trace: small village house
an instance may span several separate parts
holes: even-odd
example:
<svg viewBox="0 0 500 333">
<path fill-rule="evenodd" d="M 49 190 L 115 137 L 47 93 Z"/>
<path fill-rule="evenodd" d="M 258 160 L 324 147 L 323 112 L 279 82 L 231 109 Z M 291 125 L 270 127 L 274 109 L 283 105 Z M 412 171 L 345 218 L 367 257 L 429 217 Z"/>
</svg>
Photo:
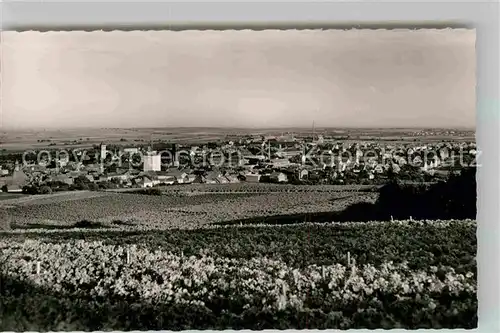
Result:
<svg viewBox="0 0 500 333">
<path fill-rule="evenodd" d="M 121 181 L 121 182 L 126 181 L 132 178 L 133 176 L 131 171 L 129 170 L 118 170 L 117 172 L 113 173 L 109 173 L 107 176 L 107 180 L 110 181 L 113 179 L 117 179 Z"/>
<path fill-rule="evenodd" d="M 130 155 L 139 153 L 139 149 L 137 148 L 124 148 L 123 152 Z"/>
<path fill-rule="evenodd" d="M 216 184 L 220 183 L 219 178 L 220 177 L 222 177 L 222 175 L 220 172 L 216 171 L 211 171 L 207 173 L 207 175 L 203 178 L 205 179 L 205 183 L 210 184 Z"/>
<path fill-rule="evenodd" d="M 252 173 L 248 173 L 246 174 L 245 175 L 245 181 L 253 183 L 257 183 L 260 182 L 261 175 L 259 174 Z"/>
<path fill-rule="evenodd" d="M 239 180 L 237 175 L 229 174 L 225 176 L 227 179 L 229 183 L 238 183 L 241 181 Z"/>
<path fill-rule="evenodd" d="M 221 175 L 219 176 L 215 179 L 218 184 L 225 184 L 229 183 L 229 181 L 225 176 Z"/>
<path fill-rule="evenodd" d="M 379 164 L 380 165 L 376 165 L 373 170 L 376 173 L 380 174 L 384 172 L 384 168 L 383 166 Z"/>
<path fill-rule="evenodd" d="M 165 173 L 164 175 L 166 178 L 164 179 L 172 180 L 180 184 L 184 183 L 189 181 L 188 173 L 187 173 L 183 171 L 174 169 L 175 170 L 170 170 Z"/>
<path fill-rule="evenodd" d="M 287 182 L 288 178 L 286 174 L 282 172 L 274 172 L 270 174 L 270 179 L 272 182 L 281 183 Z"/>
<path fill-rule="evenodd" d="M 145 188 L 152 187 L 156 184 L 155 183 L 153 179 L 154 178 L 149 175 L 142 175 L 137 177 L 132 180 L 132 183 L 140 187 Z"/>
</svg>

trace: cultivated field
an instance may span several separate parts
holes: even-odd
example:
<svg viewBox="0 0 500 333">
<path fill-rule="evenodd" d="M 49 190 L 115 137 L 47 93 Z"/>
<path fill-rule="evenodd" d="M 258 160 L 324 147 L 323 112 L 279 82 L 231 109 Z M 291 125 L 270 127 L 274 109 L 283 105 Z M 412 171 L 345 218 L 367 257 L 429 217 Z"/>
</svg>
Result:
<svg viewBox="0 0 500 333">
<path fill-rule="evenodd" d="M 213 129 L 184 129 L 180 128 L 172 129 L 123 129 L 119 128 L 115 129 L 90 129 L 42 130 L 17 130 L 5 131 L 1 133 L 1 148 L 8 150 L 42 149 L 48 147 L 51 143 L 55 144 L 54 148 L 79 148 L 90 147 L 95 144 L 99 144 L 103 142 L 112 143 L 116 143 L 133 145 L 137 143 L 147 143 L 161 140 L 165 141 L 174 140 L 181 143 L 191 143 L 215 141 L 224 138 L 228 131 Z"/>
<path fill-rule="evenodd" d="M 476 225 L 474 221 L 432 221 L 426 222 L 396 221 L 384 222 L 316 224 L 310 223 L 282 226 L 263 225 L 222 227 L 201 227 L 196 230 L 145 231 L 109 230 L 88 230 L 84 233 L 72 231 L 14 232 L 3 233 L 0 243 L 0 275 L 3 279 L 0 303 L 0 330 L 135 330 L 316 328 L 474 328 L 477 324 L 477 281 L 475 255 L 476 243 Z"/>
<path fill-rule="evenodd" d="M 0 142 L 1 148 L 10 151 L 35 150 L 50 147 L 70 149 L 83 148 L 104 142 L 109 144 L 114 143 L 133 146 L 134 144 L 161 141 L 170 141 L 182 144 L 201 144 L 213 141 L 223 140 L 228 136 L 257 135 L 273 135 L 277 136 L 287 132 L 292 132 L 297 136 L 305 136 L 312 135 L 312 130 L 307 128 L 254 129 L 180 128 L 85 128 L 81 129 L 75 129 L 55 130 L 51 129 L 41 130 L 5 130 L 0 133 Z M 476 141 L 472 130 L 467 136 L 447 135 L 429 135 L 417 137 L 411 134 L 417 129 L 347 129 L 341 130 L 327 129 L 319 130 L 315 134 L 350 136 L 346 143 L 364 141 L 387 141 L 393 144 L 413 142 L 430 142 L 446 140 L 459 140 Z"/>
<path fill-rule="evenodd" d="M 99 223 L 111 227 L 119 223 L 137 227 L 154 227 L 160 229 L 183 228 L 196 228 L 204 224 L 270 216 L 341 211 L 353 203 L 377 200 L 377 193 L 342 191 L 322 192 L 304 188 L 303 192 L 293 191 L 269 191 L 256 192 L 254 185 L 248 193 L 242 188 L 228 187 L 233 193 L 226 191 L 219 193 L 213 190 L 218 186 L 197 187 L 198 194 L 196 188 L 184 187 L 185 192 L 173 188 L 161 196 L 154 196 L 131 193 L 93 192 L 73 192 L 41 196 L 32 196 L 0 201 L 2 227 L 6 229 L 25 228 L 64 227 L 85 220 Z"/>
<path fill-rule="evenodd" d="M 319 186 L 238 185 L 224 186 L 171 186 L 160 196 L 131 193 L 97 192 L 73 192 L 13 198 L 0 201 L 0 283 L 0 330 L 33 331 L 56 330 L 134 330 L 331 328 L 475 328 L 477 324 L 476 221 L 424 221 L 349 222 L 337 220 L 336 214 L 347 210 L 352 204 L 375 201 L 379 194 L 366 188 Z"/>
</svg>

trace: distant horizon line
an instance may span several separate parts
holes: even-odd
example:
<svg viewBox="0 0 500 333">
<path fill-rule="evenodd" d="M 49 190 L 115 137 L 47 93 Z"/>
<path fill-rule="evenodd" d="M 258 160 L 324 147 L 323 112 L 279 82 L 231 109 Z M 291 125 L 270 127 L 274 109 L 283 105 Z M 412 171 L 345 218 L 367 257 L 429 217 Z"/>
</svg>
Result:
<svg viewBox="0 0 500 333">
<path fill-rule="evenodd" d="M 239 130 L 275 130 L 298 129 L 302 130 L 307 129 L 313 130 L 313 126 L 295 126 L 261 127 L 234 127 L 224 126 L 220 127 L 214 126 L 173 126 L 157 127 L 149 126 L 127 127 L 97 127 L 89 126 L 87 127 L 2 127 L 2 131 L 17 130 L 81 130 L 90 129 L 95 130 L 118 129 L 124 130 L 131 129 L 196 129 Z M 314 130 L 330 129 L 328 130 L 335 129 L 339 130 L 348 129 L 395 129 L 402 130 L 406 129 L 411 130 L 419 130 L 430 129 L 435 130 L 439 129 L 446 130 L 476 130 L 476 126 L 454 126 L 450 127 L 436 126 L 386 126 L 388 127 L 380 126 L 376 126 L 372 127 L 368 126 L 341 126 L 337 127 L 329 126 L 318 126 L 314 125 Z"/>
</svg>

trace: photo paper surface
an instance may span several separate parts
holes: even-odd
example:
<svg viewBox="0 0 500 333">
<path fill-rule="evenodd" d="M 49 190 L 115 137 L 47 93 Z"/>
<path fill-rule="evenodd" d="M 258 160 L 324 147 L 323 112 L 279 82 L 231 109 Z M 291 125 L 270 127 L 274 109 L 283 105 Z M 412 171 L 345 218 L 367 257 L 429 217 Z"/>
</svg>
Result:
<svg viewBox="0 0 500 333">
<path fill-rule="evenodd" d="M 475 29 L 331 29 L 321 30 L 50 31 L 2 31 L 2 95 L 0 177 L 0 331 L 300 329 L 364 329 L 477 328 L 476 199 L 476 173 L 480 152 L 475 145 L 476 79 Z"/>
</svg>

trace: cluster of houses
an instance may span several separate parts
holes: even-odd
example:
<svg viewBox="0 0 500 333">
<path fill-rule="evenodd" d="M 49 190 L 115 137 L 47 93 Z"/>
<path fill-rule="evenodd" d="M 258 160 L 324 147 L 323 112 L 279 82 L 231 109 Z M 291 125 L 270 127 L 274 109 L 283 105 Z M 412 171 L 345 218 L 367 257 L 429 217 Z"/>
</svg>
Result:
<svg viewBox="0 0 500 333">
<path fill-rule="evenodd" d="M 107 169 L 100 163 L 87 164 L 71 161 L 67 158 L 59 160 L 54 169 L 42 164 L 23 165 L 17 160 L 11 170 L 0 165 L 0 185 L 4 191 L 21 191 L 26 184 L 42 184 L 50 182 L 64 183 L 71 187 L 78 179 L 86 178 L 86 182 L 96 184 L 112 182 L 123 187 L 153 187 L 159 185 L 201 183 L 210 184 L 219 184 L 243 182 L 263 182 L 286 183 L 293 179 L 298 181 L 321 177 L 340 181 L 349 174 L 357 174 L 369 180 L 384 176 L 390 170 L 396 174 L 406 164 L 411 163 L 418 166 L 423 173 L 432 173 L 439 169 L 444 163 L 455 158 L 454 153 L 459 151 L 473 157 L 476 153 L 475 143 L 441 143 L 422 145 L 415 144 L 411 146 L 364 142 L 348 144 L 328 141 L 320 137 L 310 143 L 291 138 L 262 137 L 222 143 L 217 147 L 182 147 L 189 150 L 189 161 L 184 161 L 174 158 L 168 165 L 164 165 L 160 155 L 150 149 L 145 153 L 144 161 L 140 168 L 130 166 Z M 209 165 L 193 165 L 192 161 L 215 152 L 228 156 L 237 152 L 238 159 L 235 163 L 229 159 L 225 162 L 212 158 L 204 161 Z M 126 148 L 122 151 L 128 154 L 135 154 L 142 151 L 137 148 Z M 101 156 L 106 155 L 106 145 L 101 145 Z M 376 156 L 367 156 L 367 151 L 376 152 Z M 434 152 L 429 157 L 425 157 L 428 152 Z"/>
<path fill-rule="evenodd" d="M 38 166 L 30 166 L 22 167 L 18 162 L 12 173 L 0 178 L 0 186 L 5 187 L 8 192 L 21 192 L 23 187 L 29 184 L 36 184 L 40 186 L 52 182 L 63 183 L 69 186 L 76 184 L 79 179 L 85 178 L 87 183 L 92 183 L 97 184 L 109 182 L 113 182 L 121 187 L 153 187 L 159 185 L 202 183 L 213 184 L 232 183 L 239 182 L 241 178 L 237 175 L 213 171 L 209 171 L 204 174 L 194 174 L 193 171 L 187 168 L 176 168 L 166 171 L 142 171 L 134 169 L 118 169 L 113 172 L 102 174 L 97 170 L 100 168 L 82 166 L 77 170 L 73 170 L 62 173 L 58 173 L 53 170 Z"/>
</svg>

